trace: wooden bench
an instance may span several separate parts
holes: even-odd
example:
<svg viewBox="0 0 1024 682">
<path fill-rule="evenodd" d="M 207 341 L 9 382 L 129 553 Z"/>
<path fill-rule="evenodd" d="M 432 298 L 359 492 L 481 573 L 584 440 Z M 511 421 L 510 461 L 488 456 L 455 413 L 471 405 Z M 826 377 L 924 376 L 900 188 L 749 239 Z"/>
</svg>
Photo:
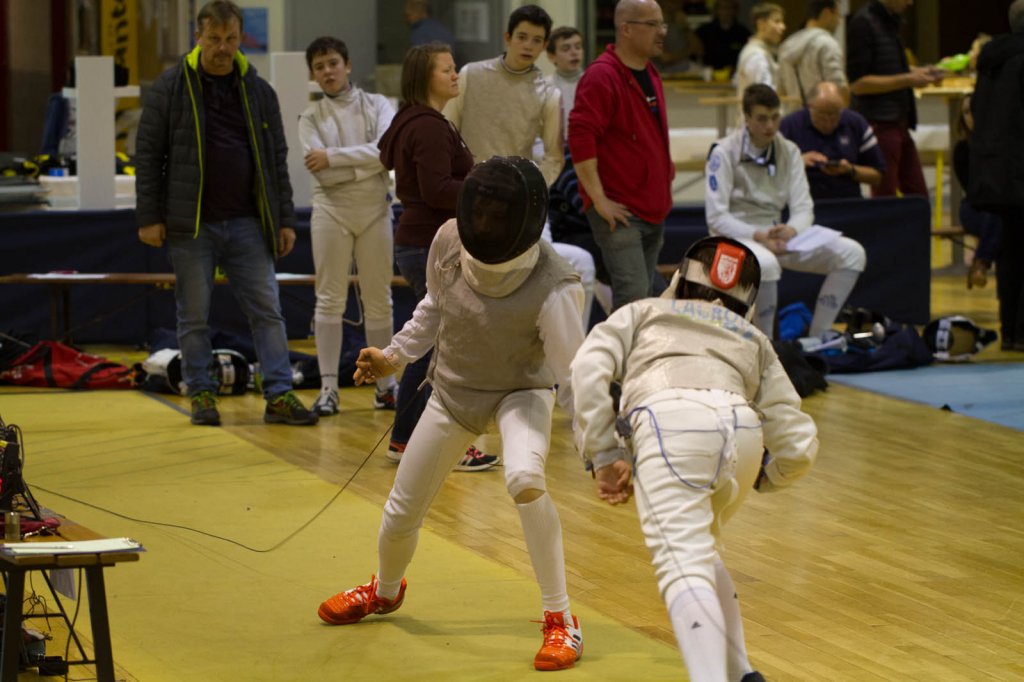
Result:
<svg viewBox="0 0 1024 682">
<path fill-rule="evenodd" d="M 70 341 L 71 318 L 70 287 L 84 284 L 95 285 L 142 285 L 163 288 L 171 288 L 177 282 L 174 273 L 99 273 L 53 272 L 51 273 L 31 273 L 0 275 L 0 284 L 44 284 L 50 287 L 51 295 L 50 308 L 51 338 Z M 276 276 L 279 286 L 313 286 L 315 278 L 314 274 L 278 273 Z M 397 275 L 392 278 L 392 286 L 408 286 L 407 280 Z M 227 278 L 219 277 L 213 281 L 218 285 L 228 284 Z M 352 275 L 349 280 L 354 284 L 358 284 L 358 276 Z"/>
</svg>

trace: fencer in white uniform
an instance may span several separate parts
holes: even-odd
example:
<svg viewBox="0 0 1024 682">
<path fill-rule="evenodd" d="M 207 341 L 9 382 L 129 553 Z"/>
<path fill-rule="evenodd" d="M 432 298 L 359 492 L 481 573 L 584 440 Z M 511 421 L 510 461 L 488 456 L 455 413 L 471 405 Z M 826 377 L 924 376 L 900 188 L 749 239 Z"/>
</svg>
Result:
<svg viewBox="0 0 1024 682">
<path fill-rule="evenodd" d="M 598 480 L 598 495 L 612 504 L 626 503 L 634 487 L 638 512 L 659 583 L 691 680 L 698 682 L 763 681 L 747 659 L 737 595 L 717 549 L 721 526 L 734 514 L 751 488 L 764 492 L 787 486 L 810 469 L 818 448 L 815 423 L 800 408 L 800 400 L 766 336 L 747 320 L 762 275 L 752 251 L 733 239 L 709 237 L 693 245 L 662 298 L 647 298 L 622 307 L 591 331 L 572 363 L 577 448 Z M 609 390 L 621 381 L 619 404 Z"/>
<path fill-rule="evenodd" d="M 780 106 L 778 95 L 768 86 L 756 83 L 744 90 L 743 103 L 746 124 L 717 142 L 710 153 L 706 166 L 705 214 L 710 234 L 736 239 L 751 249 L 760 263 L 762 275 L 754 323 L 771 338 L 778 305 L 777 285 L 784 269 L 827 275 L 818 295 L 808 336 L 819 337 L 830 329 L 866 265 L 866 252 L 859 243 L 844 236 L 809 250 L 793 251 L 787 245 L 789 241 L 813 225 L 814 210 L 800 149 L 778 133 Z M 789 219 L 782 225 L 782 212 L 788 205 Z"/>
<path fill-rule="evenodd" d="M 319 606 L 320 619 L 333 624 L 353 623 L 372 613 L 387 613 L 401 606 L 406 590 L 405 571 L 412 558 L 423 519 L 445 479 L 466 448 L 493 421 L 501 434 L 506 488 L 519 510 L 525 540 L 542 596 L 544 642 L 533 663 L 540 671 L 571 668 L 582 653 L 582 632 L 568 605 L 560 519 L 546 488 L 545 475 L 556 383 L 560 405 L 572 411 L 568 367 L 584 336 L 578 320 L 584 299 L 578 276 L 540 237 L 547 208 L 547 186 L 536 164 L 524 159 L 495 157 L 473 168 L 461 188 L 456 220 L 445 222 L 435 237 L 428 256 L 427 293 L 408 322 L 385 349 L 364 348 L 357 363 L 357 383 L 390 374 L 435 348 L 428 376 L 434 390 L 400 461 L 393 487 L 384 508 L 378 543 L 379 570 L 369 583 L 335 595 Z"/>
<path fill-rule="evenodd" d="M 378 141 L 390 125 L 396 111 L 385 96 L 365 92 L 348 80 L 352 67 L 345 44 L 336 38 L 317 38 L 307 49 L 307 62 L 325 97 L 311 104 L 299 118 L 298 128 L 306 165 L 313 178 L 311 235 L 315 274 L 314 330 L 322 390 L 312 409 L 322 415 L 338 414 L 338 375 L 343 335 L 342 324 L 349 293 L 349 277 L 354 256 L 359 276 L 359 294 L 363 309 L 363 324 L 368 345 L 382 347 L 389 343 L 394 329 L 391 284 L 393 273 L 393 228 L 388 173 L 379 159 Z M 375 408 L 394 408 L 395 378 L 382 376 L 376 384 Z"/>
</svg>

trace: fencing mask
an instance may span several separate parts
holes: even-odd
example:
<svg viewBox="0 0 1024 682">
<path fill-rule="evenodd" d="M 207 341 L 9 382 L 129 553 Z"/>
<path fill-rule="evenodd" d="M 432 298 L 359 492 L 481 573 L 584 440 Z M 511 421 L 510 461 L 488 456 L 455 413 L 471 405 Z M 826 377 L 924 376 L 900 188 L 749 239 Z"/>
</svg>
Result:
<svg viewBox="0 0 1024 682">
<path fill-rule="evenodd" d="M 964 361 L 997 339 L 997 332 L 978 327 L 968 318 L 957 314 L 936 319 L 929 323 L 924 330 L 923 337 L 934 358 L 941 361 Z"/>
<path fill-rule="evenodd" d="M 459 237 L 466 251 L 474 258 L 485 264 L 494 264 L 506 262 L 526 252 L 541 236 L 547 212 L 548 196 L 546 183 L 538 167 L 532 161 L 519 157 L 495 157 L 475 166 L 464 180 L 457 204 L 457 221 Z"/>
<path fill-rule="evenodd" d="M 720 300 L 725 307 L 749 320 L 753 304 L 758 294 L 760 279 L 760 266 L 753 251 L 738 241 L 724 237 L 706 237 L 695 242 L 687 251 L 665 294 L 680 298 L 704 299 L 709 301 Z"/>
</svg>

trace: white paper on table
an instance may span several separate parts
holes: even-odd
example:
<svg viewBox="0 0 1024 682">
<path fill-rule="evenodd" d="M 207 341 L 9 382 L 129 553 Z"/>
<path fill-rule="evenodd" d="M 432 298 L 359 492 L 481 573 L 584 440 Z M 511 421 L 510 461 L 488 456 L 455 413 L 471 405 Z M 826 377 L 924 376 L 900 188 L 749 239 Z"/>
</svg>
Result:
<svg viewBox="0 0 1024 682">
<path fill-rule="evenodd" d="M 813 250 L 826 245 L 836 240 L 842 236 L 842 232 L 834 229 L 818 225 L 812 225 L 798 234 L 787 242 L 786 247 L 788 251 L 799 252 L 804 252 Z"/>
<path fill-rule="evenodd" d="M 0 546 L 0 552 L 15 556 L 26 556 L 42 554 L 75 554 L 109 552 L 140 552 L 145 551 L 141 544 L 130 538 L 111 538 L 105 539 L 78 541 L 33 542 L 9 543 Z"/>
</svg>

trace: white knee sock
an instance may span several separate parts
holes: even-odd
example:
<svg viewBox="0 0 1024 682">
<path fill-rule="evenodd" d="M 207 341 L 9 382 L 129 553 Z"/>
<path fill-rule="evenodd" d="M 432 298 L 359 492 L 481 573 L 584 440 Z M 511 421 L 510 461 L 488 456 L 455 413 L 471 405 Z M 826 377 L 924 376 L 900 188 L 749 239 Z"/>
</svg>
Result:
<svg viewBox="0 0 1024 682">
<path fill-rule="evenodd" d="M 541 592 L 543 609 L 549 611 L 569 611 L 569 602 L 566 586 L 564 554 L 560 522 L 556 508 L 550 496 L 546 493 L 539 498 L 527 504 L 517 504 L 526 543 L 534 570 Z"/>
<path fill-rule="evenodd" d="M 768 338 L 773 338 L 774 324 L 778 301 L 777 281 L 761 282 L 756 303 L 756 308 L 753 321 L 756 327 L 762 331 Z"/>
<path fill-rule="evenodd" d="M 727 646 L 727 659 L 729 680 L 739 680 L 753 669 L 749 662 L 745 645 L 745 639 L 739 603 L 734 584 L 728 571 L 723 562 L 717 561 L 715 565 L 716 590 L 719 603 L 724 617 Z"/>
<path fill-rule="evenodd" d="M 694 580 L 694 585 L 679 593 L 669 606 L 669 616 L 686 665 L 689 678 L 692 682 L 727 682 L 726 636 L 722 612 L 716 592 L 703 580 Z"/>
<path fill-rule="evenodd" d="M 379 583 L 377 594 L 386 599 L 392 599 L 396 597 L 400 589 L 401 581 L 417 547 L 419 528 L 415 528 L 410 532 L 401 536 L 387 530 L 387 523 L 386 518 L 382 523 L 378 538 L 378 571 L 377 575 Z M 384 511 L 387 516 L 387 504 Z"/>
<path fill-rule="evenodd" d="M 817 299 L 813 316 L 808 334 L 813 337 L 819 337 L 831 328 L 846 301 L 860 276 L 860 272 L 852 270 L 837 270 L 828 274 L 823 283 Z"/>
<path fill-rule="evenodd" d="M 340 359 L 342 335 L 342 324 L 340 316 L 322 317 L 318 315 L 314 319 L 314 330 L 319 369 L 321 377 L 321 387 L 338 389 L 338 370 Z"/>
<path fill-rule="evenodd" d="M 393 334 L 392 320 L 388 319 L 380 321 L 367 319 L 365 322 L 365 332 L 367 345 L 383 349 L 390 344 Z M 396 382 L 394 375 L 390 375 L 376 380 L 376 388 L 380 391 L 385 391 L 395 386 Z"/>
</svg>

